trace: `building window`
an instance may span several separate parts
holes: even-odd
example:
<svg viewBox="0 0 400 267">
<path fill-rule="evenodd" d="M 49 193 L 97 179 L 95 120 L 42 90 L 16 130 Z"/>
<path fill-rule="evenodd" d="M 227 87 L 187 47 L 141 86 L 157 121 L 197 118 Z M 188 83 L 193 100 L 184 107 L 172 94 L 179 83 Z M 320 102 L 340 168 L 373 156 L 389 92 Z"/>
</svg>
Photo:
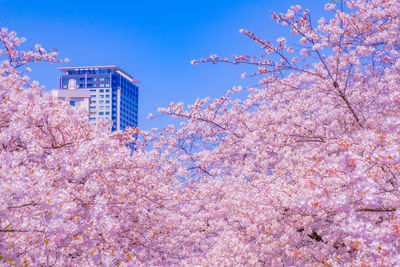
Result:
<svg viewBox="0 0 400 267">
<path fill-rule="evenodd" d="M 110 103 L 110 100 L 105 100 L 105 103 L 108 104 Z"/>
<path fill-rule="evenodd" d="M 106 98 L 110 98 L 110 95 L 106 95 Z"/>
<path fill-rule="evenodd" d="M 96 98 L 96 95 L 91 95 L 91 98 Z"/>
<path fill-rule="evenodd" d="M 75 106 L 75 101 L 69 101 L 69 103 L 71 106 Z"/>
<path fill-rule="evenodd" d="M 104 115 L 104 112 L 99 112 L 99 115 Z"/>
<path fill-rule="evenodd" d="M 106 81 L 110 81 L 110 77 L 106 77 L 105 79 Z"/>
<path fill-rule="evenodd" d="M 104 100 L 101 100 L 100 99 L 99 104 L 104 104 Z"/>
<path fill-rule="evenodd" d="M 96 92 L 96 89 L 91 89 L 90 92 Z"/>
<path fill-rule="evenodd" d="M 92 104 L 96 104 L 96 100 L 92 100 L 91 102 Z"/>
<path fill-rule="evenodd" d="M 100 81 L 104 81 L 104 77 L 100 77 L 99 81 L 100 79 Z"/>
<path fill-rule="evenodd" d="M 104 87 L 104 83 L 100 83 L 100 87 Z"/>
<path fill-rule="evenodd" d="M 67 89 L 67 85 L 65 83 L 62 87 L 63 89 Z"/>
<path fill-rule="evenodd" d="M 104 93 L 104 89 L 100 89 L 100 91 L 99 89 L 100 93 Z"/>
<path fill-rule="evenodd" d="M 111 84 L 107 83 L 106 82 L 105 87 L 110 87 L 110 85 Z"/>
<path fill-rule="evenodd" d="M 107 94 L 109 91 L 110 93 L 110 89 L 106 89 Z"/>
<path fill-rule="evenodd" d="M 110 106 L 105 106 L 105 109 L 110 109 Z"/>
<path fill-rule="evenodd" d="M 100 95 L 100 98 L 104 98 L 104 95 Z"/>
<path fill-rule="evenodd" d="M 99 106 L 100 111 L 101 110 L 104 110 L 104 106 Z"/>
<path fill-rule="evenodd" d="M 110 115 L 110 113 L 111 112 L 107 111 L 106 110 L 105 115 Z"/>
</svg>

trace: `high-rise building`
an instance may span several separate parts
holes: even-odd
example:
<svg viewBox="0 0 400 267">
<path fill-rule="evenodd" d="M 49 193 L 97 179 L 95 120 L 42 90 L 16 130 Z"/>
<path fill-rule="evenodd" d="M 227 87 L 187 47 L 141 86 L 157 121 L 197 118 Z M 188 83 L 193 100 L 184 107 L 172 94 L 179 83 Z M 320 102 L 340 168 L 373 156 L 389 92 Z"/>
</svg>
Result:
<svg viewBox="0 0 400 267">
<path fill-rule="evenodd" d="M 61 100 L 68 101 L 70 105 L 81 107 L 89 111 L 89 121 L 96 123 L 101 119 L 109 120 L 113 122 L 112 131 L 119 130 L 123 130 L 127 127 L 138 127 L 138 85 L 139 81 L 115 65 L 111 66 L 96 66 L 74 67 L 63 67 L 58 69 L 64 73 L 60 78 L 58 90 L 52 90 L 51 94 Z"/>
</svg>

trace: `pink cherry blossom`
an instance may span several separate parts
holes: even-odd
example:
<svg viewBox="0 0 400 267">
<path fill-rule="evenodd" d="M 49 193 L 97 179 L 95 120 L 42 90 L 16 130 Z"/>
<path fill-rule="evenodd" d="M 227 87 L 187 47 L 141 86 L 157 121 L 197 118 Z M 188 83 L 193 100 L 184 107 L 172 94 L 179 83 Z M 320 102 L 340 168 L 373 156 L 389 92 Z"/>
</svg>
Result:
<svg viewBox="0 0 400 267">
<path fill-rule="evenodd" d="M 279 24 L 291 26 L 293 33 L 301 39 L 300 46 L 293 47 L 299 54 L 292 56 L 279 47 L 249 31 L 242 31 L 246 36 L 260 45 L 263 53 L 258 57 L 246 55 L 234 56 L 232 60 L 222 60 L 217 55 L 197 62 L 244 64 L 255 67 L 255 72 L 246 76 L 262 76 L 261 87 L 249 88 L 245 100 L 235 99 L 233 93 L 212 101 L 200 100 L 186 110 L 180 105 L 171 105 L 161 112 L 186 120 L 179 130 L 162 134 L 158 140 L 158 147 L 169 147 L 171 161 L 186 167 L 182 177 L 188 190 L 187 203 L 179 206 L 180 213 L 185 216 L 176 232 L 185 235 L 186 253 L 182 263 L 187 265 L 282 266 L 395 266 L 400 264 L 399 229 L 399 174 L 400 150 L 398 139 L 400 132 L 398 90 L 400 68 L 399 47 L 399 28 L 400 5 L 398 1 L 383 1 L 349 0 L 337 5 L 329 3 L 326 9 L 335 11 L 335 19 L 321 19 L 318 28 L 313 28 L 308 11 L 292 8 L 295 14 L 272 14 Z"/>
<path fill-rule="evenodd" d="M 239 85 L 217 99 L 198 99 L 193 104 L 173 103 L 158 112 L 180 119 L 180 125 L 147 131 L 133 130 L 110 133 L 107 124 L 93 126 L 87 120 L 87 114 L 43 94 L 43 88 L 36 82 L 32 82 L 19 70 L 29 63 L 39 61 L 59 62 L 56 51 L 48 51 L 39 45 L 29 52 L 17 50 L 24 39 L 4 28 L 0 30 L 1 48 L 0 87 L 0 264 L 7 266 L 319 266 L 398 266 L 400 262 L 400 229 L 399 168 L 400 158 L 399 33 L 400 2 L 395 0 L 344 0 L 336 5 L 328 4 L 330 20 L 323 20 L 314 28 L 309 11 L 295 6 L 289 14 L 273 13 L 272 17 L 277 23 L 288 26 L 298 41 L 291 48 L 265 40 L 254 33 L 243 30 L 243 34 L 260 46 L 260 56 L 236 55 L 230 59 L 214 55 L 196 62 L 247 64 L 250 72 L 242 77 L 260 77 L 259 85 L 242 90 L 238 99 Z M 126 145 L 134 142 L 136 150 L 132 151 Z"/>
</svg>

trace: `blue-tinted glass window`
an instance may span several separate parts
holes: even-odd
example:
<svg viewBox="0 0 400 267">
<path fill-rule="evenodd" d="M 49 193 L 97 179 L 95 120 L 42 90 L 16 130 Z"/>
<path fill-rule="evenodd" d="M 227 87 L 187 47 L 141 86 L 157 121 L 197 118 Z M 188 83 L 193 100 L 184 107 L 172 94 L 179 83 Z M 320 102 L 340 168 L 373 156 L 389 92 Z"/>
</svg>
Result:
<svg viewBox="0 0 400 267">
<path fill-rule="evenodd" d="M 100 93 L 104 93 L 104 89 L 100 89 Z"/>
<path fill-rule="evenodd" d="M 99 112 L 99 115 L 104 115 L 104 112 Z"/>
<path fill-rule="evenodd" d="M 69 101 L 69 103 L 71 106 L 75 106 L 75 101 Z"/>
</svg>

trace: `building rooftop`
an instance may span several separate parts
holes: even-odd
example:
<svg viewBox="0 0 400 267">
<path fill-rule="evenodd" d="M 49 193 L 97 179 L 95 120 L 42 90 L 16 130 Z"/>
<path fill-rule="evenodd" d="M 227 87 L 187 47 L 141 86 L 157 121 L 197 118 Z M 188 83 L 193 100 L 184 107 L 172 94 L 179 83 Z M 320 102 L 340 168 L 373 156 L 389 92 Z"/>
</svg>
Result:
<svg viewBox="0 0 400 267">
<path fill-rule="evenodd" d="M 73 70 L 89 70 L 108 69 L 114 71 L 118 73 L 127 79 L 131 82 L 136 83 L 140 83 L 140 82 L 123 70 L 116 65 L 110 65 L 108 66 L 89 66 L 69 67 L 63 67 L 57 68 L 61 71 L 65 73 L 68 73 L 68 71 Z"/>
</svg>

